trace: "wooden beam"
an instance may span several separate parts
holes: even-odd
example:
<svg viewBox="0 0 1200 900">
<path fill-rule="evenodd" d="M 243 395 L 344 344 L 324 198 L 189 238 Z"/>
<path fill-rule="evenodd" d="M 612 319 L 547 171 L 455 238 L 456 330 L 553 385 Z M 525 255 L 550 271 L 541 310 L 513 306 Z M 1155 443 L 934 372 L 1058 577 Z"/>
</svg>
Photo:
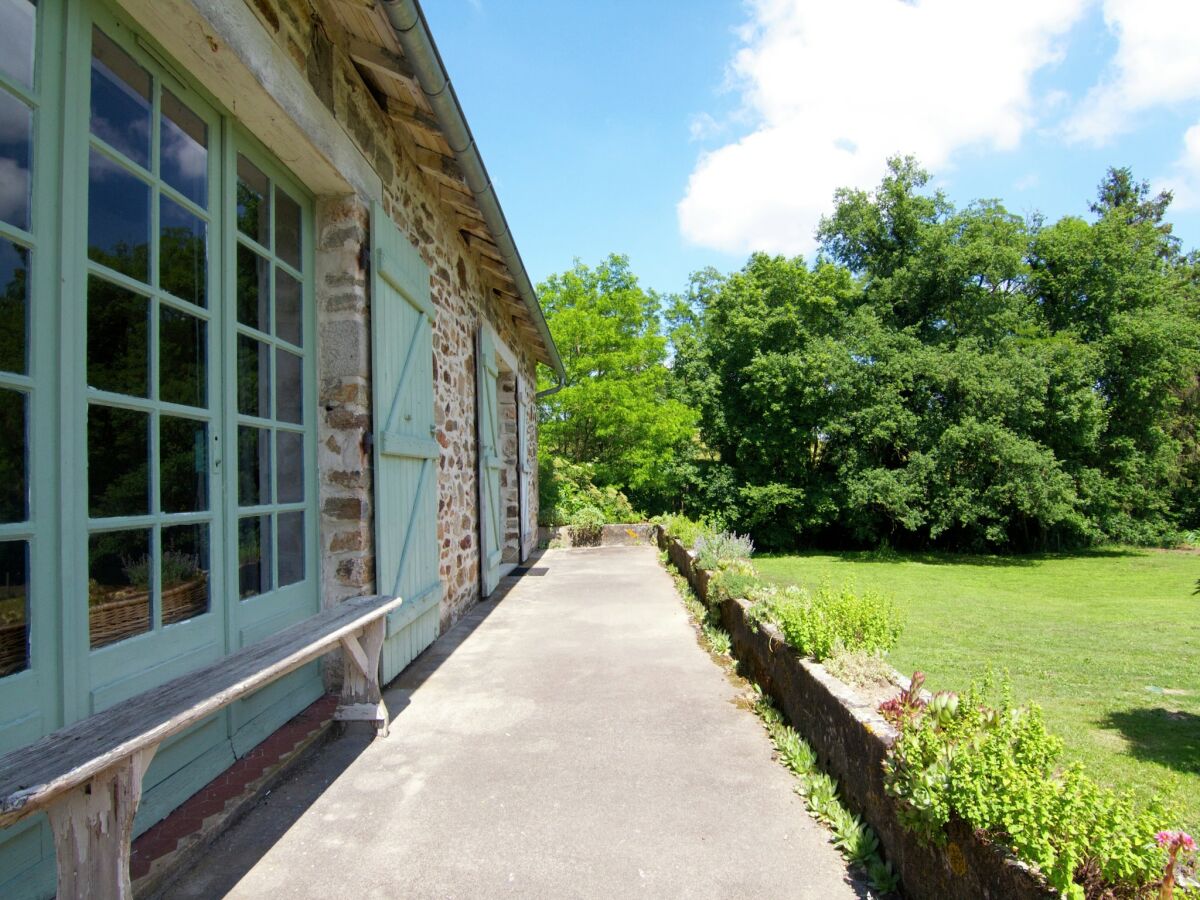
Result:
<svg viewBox="0 0 1200 900">
<path fill-rule="evenodd" d="M 387 77 L 404 81 L 410 84 L 416 82 L 416 72 L 405 58 L 369 41 L 351 37 L 348 42 L 346 49 L 352 61 Z"/>
</svg>

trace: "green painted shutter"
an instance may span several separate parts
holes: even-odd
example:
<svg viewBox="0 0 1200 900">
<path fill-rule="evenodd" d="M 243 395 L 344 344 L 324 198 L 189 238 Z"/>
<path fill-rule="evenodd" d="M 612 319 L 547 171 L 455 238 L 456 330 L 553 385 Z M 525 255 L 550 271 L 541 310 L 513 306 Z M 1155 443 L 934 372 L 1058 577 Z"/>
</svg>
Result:
<svg viewBox="0 0 1200 900">
<path fill-rule="evenodd" d="M 376 558 L 377 589 L 381 593 L 404 597 L 405 603 L 388 617 L 388 636 L 382 651 L 383 680 L 388 682 L 437 637 L 441 592 L 437 538 L 437 484 L 440 447 L 435 440 L 432 327 L 436 312 L 431 299 L 429 271 L 414 248 L 401 234 L 379 204 L 374 205 L 372 227 L 372 308 Z"/>
<path fill-rule="evenodd" d="M 498 401 L 498 371 L 495 342 L 490 329 L 484 327 L 479 330 L 477 345 L 479 364 L 477 368 L 477 398 L 479 421 L 479 460 L 482 575 L 482 595 L 487 596 L 497 587 L 503 546 L 504 512 L 501 506 L 501 483 L 500 428 Z"/>
</svg>

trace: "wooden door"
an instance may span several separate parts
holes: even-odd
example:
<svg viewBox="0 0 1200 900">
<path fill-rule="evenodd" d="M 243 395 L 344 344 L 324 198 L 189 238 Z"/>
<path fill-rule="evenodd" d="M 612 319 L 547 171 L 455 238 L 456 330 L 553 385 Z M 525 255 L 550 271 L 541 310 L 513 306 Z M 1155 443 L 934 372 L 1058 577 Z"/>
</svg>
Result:
<svg viewBox="0 0 1200 900">
<path fill-rule="evenodd" d="M 377 203 L 372 214 L 372 308 L 375 475 L 376 507 L 377 591 L 404 598 L 404 603 L 388 617 L 388 636 L 382 652 L 383 681 L 390 681 L 437 636 L 441 593 L 437 539 L 437 482 L 440 445 L 435 441 L 432 327 L 437 312 L 431 300 L 429 271 L 415 250 Z"/>
<path fill-rule="evenodd" d="M 501 501 L 501 446 L 498 389 L 499 372 L 495 339 L 489 327 L 480 327 L 477 340 L 477 407 L 478 411 L 480 511 L 481 595 L 486 597 L 497 587 L 500 576 L 504 529 L 504 512 Z"/>
</svg>

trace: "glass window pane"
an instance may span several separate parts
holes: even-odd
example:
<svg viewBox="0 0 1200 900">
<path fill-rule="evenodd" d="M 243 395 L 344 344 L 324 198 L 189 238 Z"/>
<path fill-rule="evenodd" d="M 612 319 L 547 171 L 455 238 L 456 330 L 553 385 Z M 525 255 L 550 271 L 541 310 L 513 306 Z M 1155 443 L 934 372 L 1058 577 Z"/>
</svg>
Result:
<svg viewBox="0 0 1200 900">
<path fill-rule="evenodd" d="M 276 375 L 278 386 L 276 416 L 279 420 L 297 424 L 302 424 L 303 397 L 302 392 L 302 358 L 282 349 L 276 349 Z"/>
<path fill-rule="evenodd" d="M 208 431 L 206 423 L 194 420 L 163 415 L 160 420 L 160 472 L 161 512 L 172 513 L 203 511 L 209 509 L 208 486 Z"/>
<path fill-rule="evenodd" d="M 246 426 L 238 426 L 238 501 L 240 506 L 253 506 L 271 503 L 270 430 Z"/>
<path fill-rule="evenodd" d="M 151 75 L 99 29 L 93 28 L 93 55 L 91 81 L 91 132 L 147 170 L 150 166 L 151 116 Z"/>
<path fill-rule="evenodd" d="M 162 602 L 162 624 L 167 625 L 187 620 L 207 612 L 210 604 L 209 571 L 209 526 L 205 523 L 162 528 L 162 560 L 161 564 Z"/>
<path fill-rule="evenodd" d="M 283 503 L 303 502 L 304 496 L 304 462 L 303 435 L 294 432 L 276 431 L 277 465 L 277 484 L 278 502 Z"/>
<path fill-rule="evenodd" d="M 301 268 L 301 209 L 298 203 L 280 189 L 276 188 L 275 231 L 275 252 L 277 256 L 297 269 Z"/>
<path fill-rule="evenodd" d="M 245 336 L 239 336 L 237 347 L 237 369 L 238 413 L 266 418 L 270 418 L 270 346 Z"/>
<path fill-rule="evenodd" d="M 28 230 L 30 226 L 31 184 L 32 112 L 25 104 L 0 88 L 0 219 L 16 227 Z M 1 11 L 5 0 L 0 0 Z M 4 39 L 0 36 L 0 49 Z"/>
<path fill-rule="evenodd" d="M 162 304 L 159 309 L 160 340 L 159 357 L 159 397 L 162 401 L 197 407 L 207 407 L 207 322 Z"/>
<path fill-rule="evenodd" d="M 149 631 L 151 620 L 151 600 L 154 577 L 154 561 L 151 546 L 151 533 L 148 528 L 95 534 L 89 538 L 89 577 L 88 590 L 90 647 L 94 649 Z"/>
<path fill-rule="evenodd" d="M 28 0 L 0 0 L 0 70 L 12 79 L 27 88 L 32 87 L 34 60 L 34 50 L 36 43 L 36 5 Z"/>
<path fill-rule="evenodd" d="M 237 220 L 239 230 L 266 247 L 270 248 L 270 185 L 266 175 L 243 156 L 239 154 L 237 158 Z"/>
<path fill-rule="evenodd" d="M 160 169 L 163 180 L 199 206 L 207 207 L 207 143 L 208 139 L 207 124 L 170 91 L 164 88 L 161 95 L 161 128 Z"/>
<path fill-rule="evenodd" d="M 240 598 L 245 598 L 271 591 L 272 580 L 271 549 L 272 540 L 271 517 L 268 515 L 239 518 L 238 539 L 239 581 Z"/>
<path fill-rule="evenodd" d="M 303 581 L 305 576 L 304 512 L 279 513 L 278 524 L 279 586 L 283 586 Z"/>
<path fill-rule="evenodd" d="M 30 250 L 0 239 L 0 370 L 21 374 L 27 373 Z"/>
<path fill-rule="evenodd" d="M 88 360 L 87 371 L 88 385 L 94 388 L 139 397 L 148 397 L 149 383 L 149 356 L 147 343 L 149 312 L 149 300 L 102 278 L 90 276 L 88 282 L 87 331 Z"/>
<path fill-rule="evenodd" d="M 0 543 L 0 678 L 29 668 L 29 652 L 28 543 L 24 541 L 9 541 Z"/>
<path fill-rule="evenodd" d="M 249 248 L 239 244 L 237 250 L 237 313 L 239 322 L 267 333 L 270 327 L 268 306 L 270 266 L 264 258 Z"/>
<path fill-rule="evenodd" d="M 94 404 L 89 406 L 87 427 L 89 514 L 95 518 L 146 514 L 150 510 L 148 469 L 150 417 L 147 413 Z"/>
<path fill-rule="evenodd" d="M 303 346 L 302 326 L 302 290 L 300 282 L 293 278 L 281 269 L 276 267 L 275 276 L 275 334 L 280 338 L 297 346 Z"/>
<path fill-rule="evenodd" d="M 148 185 L 117 164 L 93 149 L 90 156 L 88 218 L 88 254 L 90 259 L 143 282 L 148 281 L 149 270 L 148 259 L 150 232 L 150 189 Z"/>
<path fill-rule="evenodd" d="M 207 252 L 207 223 L 163 195 L 161 199 L 160 209 L 159 286 L 179 298 L 201 307 L 206 306 Z"/>
<path fill-rule="evenodd" d="M 28 519 L 28 458 L 26 437 L 27 433 L 27 396 L 17 391 L 0 389 L 0 523 L 22 522 Z"/>
</svg>

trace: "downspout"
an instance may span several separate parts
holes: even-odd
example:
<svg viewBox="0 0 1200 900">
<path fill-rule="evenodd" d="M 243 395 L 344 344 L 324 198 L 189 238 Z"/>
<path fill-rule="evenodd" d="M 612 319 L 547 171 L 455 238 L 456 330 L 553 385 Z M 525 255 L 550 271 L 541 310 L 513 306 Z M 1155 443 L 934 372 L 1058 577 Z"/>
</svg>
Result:
<svg viewBox="0 0 1200 900">
<path fill-rule="evenodd" d="M 508 269 L 543 341 L 557 382 L 553 388 L 535 394 L 535 400 L 556 393 L 565 386 L 566 374 L 540 305 L 477 147 L 417 0 L 382 0 L 382 7 L 396 35 L 406 58 L 413 66 L 424 94 L 439 123 Z"/>
</svg>

